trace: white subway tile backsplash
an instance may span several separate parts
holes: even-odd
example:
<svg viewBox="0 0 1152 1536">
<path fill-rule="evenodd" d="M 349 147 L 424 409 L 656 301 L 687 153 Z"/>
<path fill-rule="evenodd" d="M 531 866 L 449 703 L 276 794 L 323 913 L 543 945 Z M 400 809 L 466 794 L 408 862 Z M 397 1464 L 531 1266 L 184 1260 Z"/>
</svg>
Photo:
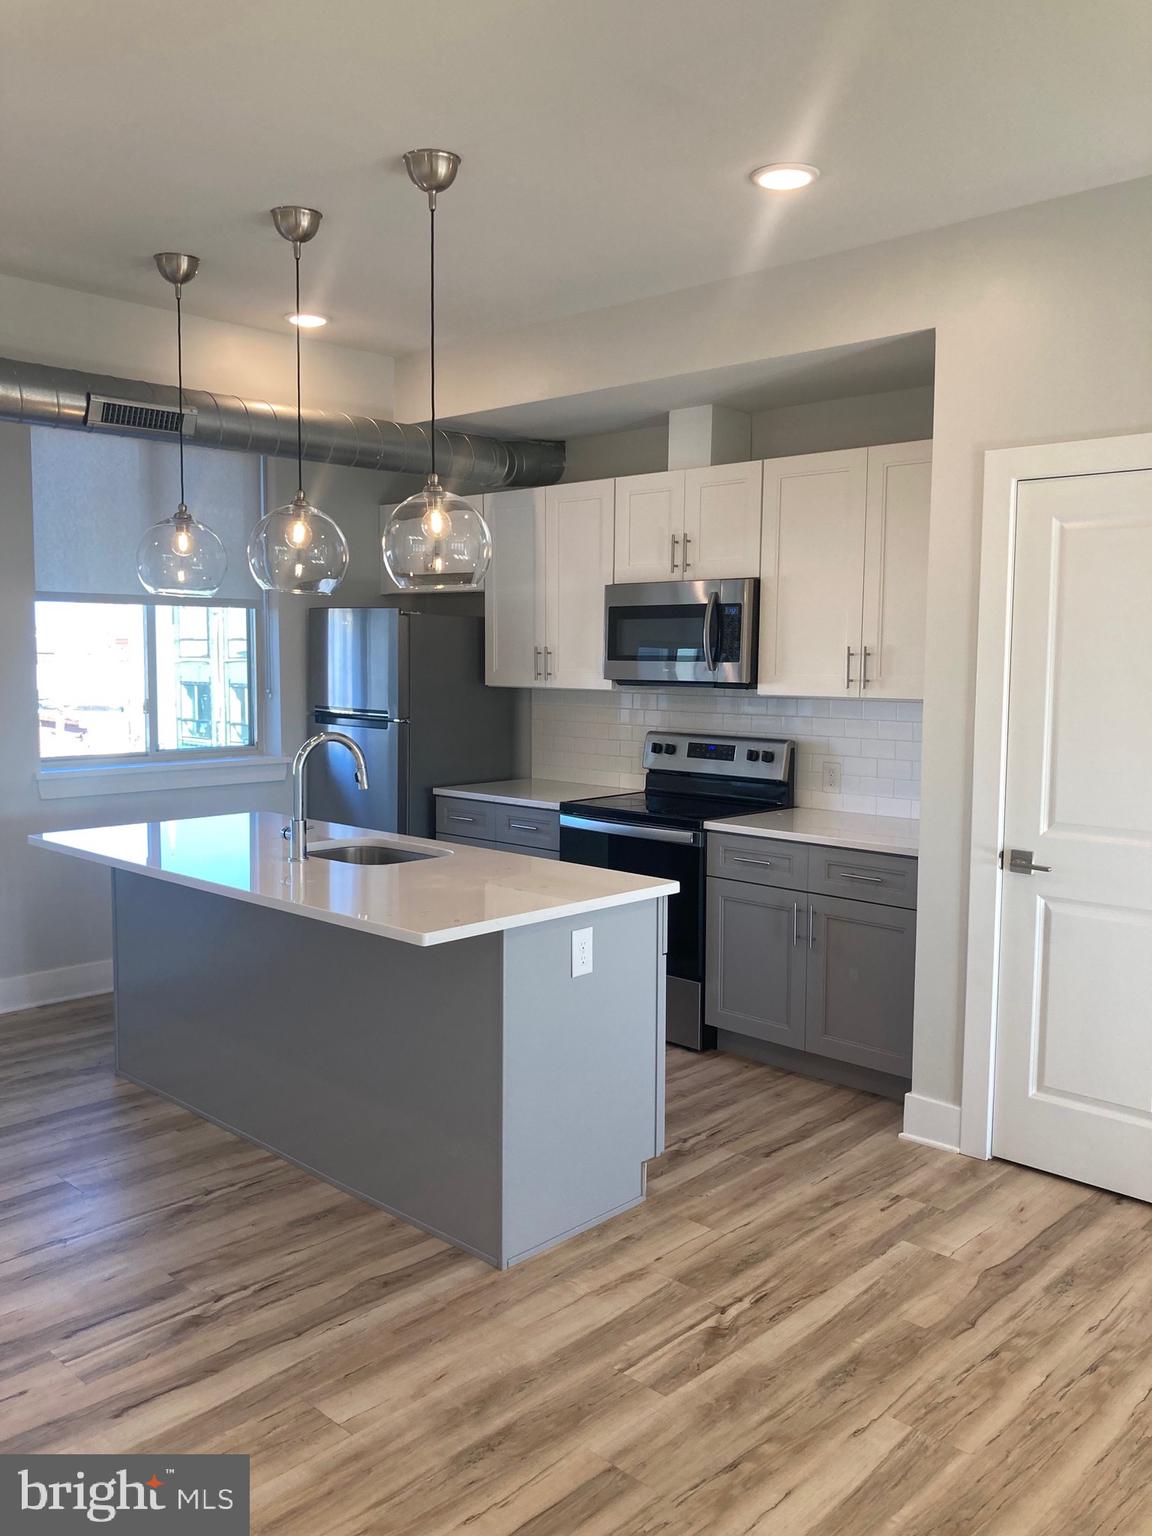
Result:
<svg viewBox="0 0 1152 1536">
<path fill-rule="evenodd" d="M 808 807 L 914 817 L 919 815 L 921 706 L 917 701 L 802 700 L 688 690 L 658 692 L 641 689 L 586 692 L 556 689 L 532 692 L 532 774 L 631 790 L 643 787 L 642 746 L 647 731 L 658 728 L 783 736 L 797 740 L 797 804 Z M 841 765 L 842 793 L 828 793 L 821 788 L 826 761 Z"/>
</svg>

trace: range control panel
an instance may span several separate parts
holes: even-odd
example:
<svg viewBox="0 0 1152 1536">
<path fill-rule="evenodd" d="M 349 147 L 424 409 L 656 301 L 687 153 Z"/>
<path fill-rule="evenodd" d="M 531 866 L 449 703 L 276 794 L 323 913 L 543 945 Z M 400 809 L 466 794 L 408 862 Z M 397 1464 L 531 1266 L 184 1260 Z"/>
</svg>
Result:
<svg viewBox="0 0 1152 1536">
<path fill-rule="evenodd" d="M 738 777 L 754 780 L 786 780 L 789 775 L 794 743 L 790 740 L 722 735 L 704 735 L 687 732 L 653 731 L 646 736 L 642 764 L 647 769 L 708 774 L 726 778 Z"/>
</svg>

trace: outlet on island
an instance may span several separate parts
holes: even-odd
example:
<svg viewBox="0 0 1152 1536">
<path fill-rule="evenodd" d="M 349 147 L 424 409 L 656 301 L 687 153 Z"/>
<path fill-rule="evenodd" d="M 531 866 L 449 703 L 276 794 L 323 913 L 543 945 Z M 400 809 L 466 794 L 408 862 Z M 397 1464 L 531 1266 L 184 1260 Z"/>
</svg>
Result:
<svg viewBox="0 0 1152 1536">
<path fill-rule="evenodd" d="M 589 974 L 593 972 L 593 930 L 590 926 L 572 931 L 572 942 L 571 973 L 573 978 Z"/>
</svg>

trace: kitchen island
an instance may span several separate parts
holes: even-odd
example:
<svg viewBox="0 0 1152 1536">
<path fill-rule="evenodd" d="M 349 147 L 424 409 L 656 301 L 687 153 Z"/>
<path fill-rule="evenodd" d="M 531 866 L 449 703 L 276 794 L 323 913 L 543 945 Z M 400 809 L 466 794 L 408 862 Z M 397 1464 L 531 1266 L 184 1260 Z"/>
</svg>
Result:
<svg viewBox="0 0 1152 1536">
<path fill-rule="evenodd" d="M 644 1199 L 645 1162 L 662 1151 L 666 901 L 675 882 L 314 822 L 306 861 L 290 862 L 281 818 L 265 812 L 37 834 L 34 845 L 112 868 L 117 1072 L 501 1268 L 512 1265 Z M 592 968 L 576 977 L 574 933 L 591 929 L 591 940 L 579 946 Z M 405 862 L 349 862 L 367 856 Z"/>
</svg>

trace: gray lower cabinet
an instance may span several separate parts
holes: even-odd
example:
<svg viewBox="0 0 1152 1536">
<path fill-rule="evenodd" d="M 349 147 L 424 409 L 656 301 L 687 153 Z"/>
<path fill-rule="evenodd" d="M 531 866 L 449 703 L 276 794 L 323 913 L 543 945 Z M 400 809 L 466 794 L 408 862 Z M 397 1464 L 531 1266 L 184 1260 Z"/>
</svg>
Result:
<svg viewBox="0 0 1152 1536">
<path fill-rule="evenodd" d="M 806 1049 L 806 950 L 800 942 L 801 902 L 806 899 L 794 892 L 746 882 L 710 879 L 707 927 L 706 989 L 708 1020 L 710 1025 L 797 1049 Z"/>
<path fill-rule="evenodd" d="M 437 838 L 551 860 L 559 860 L 559 813 L 553 809 L 538 810 L 510 804 L 438 795 L 436 809 Z"/>
<path fill-rule="evenodd" d="M 916 919 L 914 859 L 798 845 L 791 869 L 808 873 L 789 887 L 775 885 L 781 846 L 726 834 L 710 842 L 707 908 L 706 1021 L 715 1028 L 902 1078 L 911 1076 Z M 841 881 L 852 886 L 852 897 L 827 894 L 822 887 Z M 772 858 L 768 874 L 754 860 Z"/>
<path fill-rule="evenodd" d="M 811 946 L 807 953 L 806 1050 L 905 1078 L 911 1074 L 911 1057 L 916 917 L 915 911 L 866 901 L 816 895 L 810 896 Z"/>
</svg>

